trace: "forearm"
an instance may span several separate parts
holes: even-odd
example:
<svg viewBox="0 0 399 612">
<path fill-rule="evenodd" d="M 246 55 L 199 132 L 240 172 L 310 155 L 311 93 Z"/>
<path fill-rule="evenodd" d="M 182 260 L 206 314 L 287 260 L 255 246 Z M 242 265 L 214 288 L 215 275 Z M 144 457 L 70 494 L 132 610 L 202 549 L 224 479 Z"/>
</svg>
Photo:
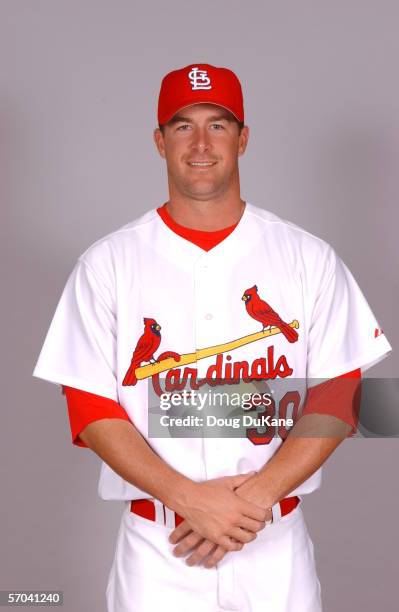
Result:
<svg viewBox="0 0 399 612">
<path fill-rule="evenodd" d="M 299 419 L 281 446 L 272 458 L 258 473 L 254 478 L 254 485 L 259 491 L 260 498 L 264 507 L 270 507 L 288 495 L 321 467 L 326 460 L 331 454 L 346 437 L 351 429 L 349 425 L 337 418 L 332 416 L 315 414 L 308 414 Z"/>
<path fill-rule="evenodd" d="M 193 483 L 190 479 L 173 469 L 155 453 L 132 423 L 118 418 L 96 420 L 86 426 L 80 434 L 80 438 L 106 463 L 125 480 L 159 500 L 172 509 L 177 511 L 184 504 L 185 498 Z"/>
</svg>

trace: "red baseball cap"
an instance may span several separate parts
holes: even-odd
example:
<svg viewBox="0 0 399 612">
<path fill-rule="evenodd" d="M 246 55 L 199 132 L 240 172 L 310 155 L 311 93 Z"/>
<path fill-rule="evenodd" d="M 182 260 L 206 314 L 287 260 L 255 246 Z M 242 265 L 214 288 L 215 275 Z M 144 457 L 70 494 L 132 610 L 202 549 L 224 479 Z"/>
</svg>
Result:
<svg viewBox="0 0 399 612">
<path fill-rule="evenodd" d="M 209 103 L 224 107 L 229 111 L 240 121 L 244 122 L 243 96 L 240 82 L 236 75 L 230 69 L 204 64 L 193 63 L 183 68 L 168 73 L 162 80 L 158 102 L 158 122 L 161 126 L 167 122 L 182 108 L 199 103 Z"/>
</svg>

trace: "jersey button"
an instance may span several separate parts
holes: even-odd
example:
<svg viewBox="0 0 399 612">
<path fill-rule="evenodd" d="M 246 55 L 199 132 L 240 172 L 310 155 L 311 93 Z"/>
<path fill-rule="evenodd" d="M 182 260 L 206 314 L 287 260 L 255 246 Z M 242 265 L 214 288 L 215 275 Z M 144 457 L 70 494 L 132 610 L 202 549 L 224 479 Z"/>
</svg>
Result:
<svg viewBox="0 0 399 612">
<path fill-rule="evenodd" d="M 211 313 L 207 313 L 205 316 L 206 321 L 207 320 L 211 320 L 213 319 L 213 315 Z"/>
</svg>

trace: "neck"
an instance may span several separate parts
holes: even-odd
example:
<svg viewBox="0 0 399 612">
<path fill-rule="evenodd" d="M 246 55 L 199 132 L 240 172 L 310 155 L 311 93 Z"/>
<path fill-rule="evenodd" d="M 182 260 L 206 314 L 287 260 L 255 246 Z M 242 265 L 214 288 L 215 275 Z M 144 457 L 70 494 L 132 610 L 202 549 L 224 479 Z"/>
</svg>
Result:
<svg viewBox="0 0 399 612">
<path fill-rule="evenodd" d="M 216 231 L 230 226 L 235 224 L 240 220 L 245 208 L 245 201 L 243 201 L 238 193 L 227 196 L 205 200 L 196 199 L 180 194 L 174 194 L 170 193 L 170 198 L 166 205 L 168 212 L 175 222 L 185 227 L 205 231 Z"/>
</svg>

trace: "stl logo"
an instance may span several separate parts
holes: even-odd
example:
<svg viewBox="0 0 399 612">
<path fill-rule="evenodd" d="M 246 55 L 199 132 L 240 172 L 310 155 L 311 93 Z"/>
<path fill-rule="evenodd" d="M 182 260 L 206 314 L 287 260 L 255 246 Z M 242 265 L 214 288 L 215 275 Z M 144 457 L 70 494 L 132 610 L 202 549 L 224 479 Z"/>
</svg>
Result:
<svg viewBox="0 0 399 612">
<path fill-rule="evenodd" d="M 207 90 L 212 88 L 210 79 L 207 75 L 207 70 L 201 70 L 197 67 L 193 67 L 189 73 L 188 76 L 190 80 L 192 86 L 192 90 L 197 90 L 201 89 L 203 90 Z"/>
</svg>

